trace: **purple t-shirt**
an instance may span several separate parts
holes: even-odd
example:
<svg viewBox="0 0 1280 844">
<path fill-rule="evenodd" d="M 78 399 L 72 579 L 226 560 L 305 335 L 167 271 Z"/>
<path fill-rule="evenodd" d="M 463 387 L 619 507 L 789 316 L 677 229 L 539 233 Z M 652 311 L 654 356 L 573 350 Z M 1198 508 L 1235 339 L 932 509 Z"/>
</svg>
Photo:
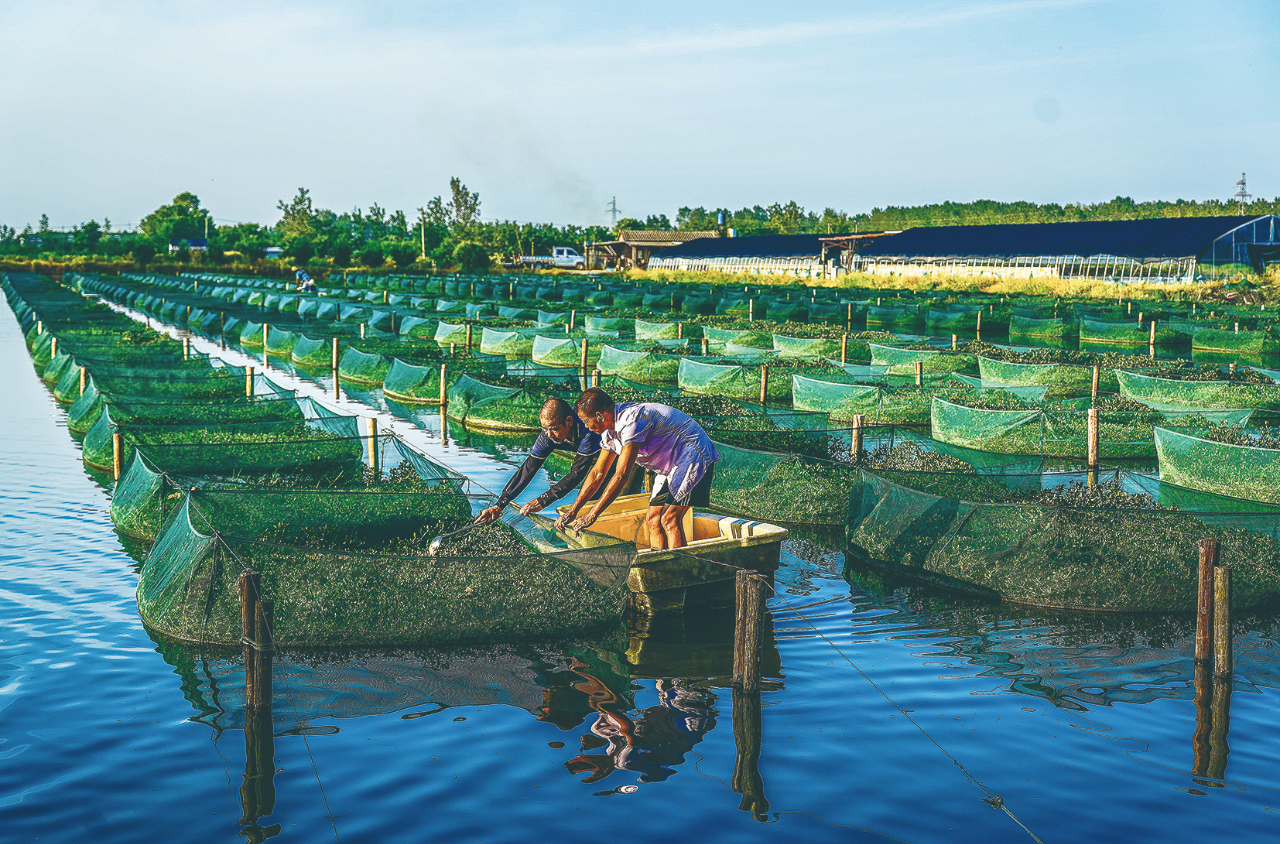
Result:
<svg viewBox="0 0 1280 844">
<path fill-rule="evenodd" d="M 616 403 L 614 409 L 614 428 L 601 434 L 601 446 L 617 454 L 629 443 L 636 443 L 636 463 L 641 467 L 667 477 L 674 497 L 681 498 L 688 494 L 701 480 L 709 466 L 720 459 L 719 453 L 700 425 L 682 411 L 658 403 Z"/>
</svg>

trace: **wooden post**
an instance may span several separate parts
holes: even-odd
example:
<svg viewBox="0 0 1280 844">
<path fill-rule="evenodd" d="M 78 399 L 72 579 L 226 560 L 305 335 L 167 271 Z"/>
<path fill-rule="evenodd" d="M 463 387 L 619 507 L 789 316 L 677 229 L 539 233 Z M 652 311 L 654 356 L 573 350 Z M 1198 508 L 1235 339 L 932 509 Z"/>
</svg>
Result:
<svg viewBox="0 0 1280 844">
<path fill-rule="evenodd" d="M 852 317 L 852 302 L 848 303 L 847 304 L 846 329 L 847 331 L 851 329 Z"/>
<path fill-rule="evenodd" d="M 762 705 L 760 692 L 734 688 L 732 692 L 733 720 L 733 729 L 736 751 L 735 765 L 730 784 L 732 790 L 742 795 L 739 807 L 741 811 L 749 812 L 754 820 L 766 824 L 770 819 L 769 810 L 770 804 L 764 792 L 763 778 L 758 767 L 762 743 Z"/>
<path fill-rule="evenodd" d="M 1213 635 L 1214 673 L 1216 677 L 1229 682 L 1234 672 L 1233 667 L 1231 624 L 1231 589 L 1232 569 L 1226 566 L 1216 565 L 1213 570 Z"/>
<path fill-rule="evenodd" d="M 466 324 L 466 347 L 468 351 L 473 347 L 473 324 Z"/>
<path fill-rule="evenodd" d="M 268 336 L 269 330 L 269 325 L 265 322 L 262 327 L 262 334 L 264 357 L 264 365 L 268 364 L 267 359 Z"/>
<path fill-rule="evenodd" d="M 576 315 L 576 309 L 571 309 L 569 322 L 568 325 L 568 332 L 572 332 L 574 330 Z"/>
<path fill-rule="evenodd" d="M 705 357 L 709 356 L 709 339 L 703 336 L 702 341 L 702 355 Z"/>
<path fill-rule="evenodd" d="M 760 403 L 763 405 L 767 403 L 767 394 L 769 373 L 767 364 L 761 366 L 760 391 Z"/>
<path fill-rule="evenodd" d="M 595 368 L 592 373 L 592 386 L 599 388 L 601 385 L 601 380 L 602 372 L 599 368 Z"/>
<path fill-rule="evenodd" d="M 958 344 L 958 338 L 956 334 L 951 334 L 951 347 L 953 351 L 957 350 Z"/>
<path fill-rule="evenodd" d="M 37 335 L 41 335 L 44 333 L 43 320 L 37 320 Z"/>
<path fill-rule="evenodd" d="M 981 340 L 982 317 L 982 313 L 980 310 L 977 314 L 976 322 L 975 335 L 975 339 Z"/>
<path fill-rule="evenodd" d="M 183 360 L 189 359 L 190 355 L 190 337 L 183 337 L 182 341 L 183 351 Z"/>
<path fill-rule="evenodd" d="M 847 363 L 847 356 L 848 334 L 846 333 L 842 335 L 841 346 L 841 356 L 840 360 L 841 364 Z"/>
<path fill-rule="evenodd" d="M 1206 777 L 1209 769 L 1211 756 L 1210 738 L 1212 725 L 1211 705 L 1213 686 L 1212 673 L 1209 665 L 1198 662 L 1194 665 L 1193 676 L 1193 697 L 1196 715 L 1193 736 L 1193 756 L 1192 777 Z"/>
<path fill-rule="evenodd" d="M 1100 366 L 1095 364 L 1092 373 L 1091 396 L 1092 401 L 1096 404 L 1098 396 L 1100 373 Z"/>
<path fill-rule="evenodd" d="M 113 431 L 112 436 L 113 460 L 113 479 L 118 481 L 122 474 L 122 434 L 118 431 Z"/>
<path fill-rule="evenodd" d="M 87 370 L 85 366 L 81 365 L 79 368 L 79 395 L 83 396 L 86 388 L 87 374 Z"/>
<path fill-rule="evenodd" d="M 1200 539 L 1198 546 L 1198 572 L 1197 619 L 1194 658 L 1197 663 L 1208 664 L 1211 659 L 1213 650 L 1214 570 L 1216 566 L 1219 552 L 1219 542 L 1213 538 Z"/>
<path fill-rule="evenodd" d="M 238 580 L 238 589 L 241 612 L 242 641 L 244 645 L 245 667 L 245 697 L 247 706 L 252 707 L 258 705 L 258 697 L 254 682 L 258 679 L 256 664 L 258 652 L 253 646 L 256 641 L 256 608 L 259 594 L 260 578 L 256 572 L 246 571 L 240 574 Z"/>
<path fill-rule="evenodd" d="M 1236 362 L 1231 362 L 1229 365 L 1229 375 L 1234 376 L 1237 370 L 1237 366 Z"/>
<path fill-rule="evenodd" d="M 1099 464 L 1099 416 L 1097 408 L 1090 408 L 1088 412 L 1088 435 L 1087 452 L 1088 468 L 1090 472 L 1096 472 Z"/>
<path fill-rule="evenodd" d="M 1210 708 L 1209 753 L 1209 762 L 1205 775 L 1214 780 L 1224 779 L 1229 755 L 1228 739 L 1230 716 L 1230 704 L 1233 688 L 1231 678 L 1219 676 L 1214 683 Z"/>
<path fill-rule="evenodd" d="M 923 388 L 923 361 L 919 360 L 914 362 L 915 376 L 915 385 L 919 388 Z"/>
<path fill-rule="evenodd" d="M 749 322 L 754 322 L 754 299 L 749 299 Z"/>
<path fill-rule="evenodd" d="M 1144 312 L 1139 311 L 1138 319 L 1137 322 L 1140 327 L 1144 320 Z"/>
<path fill-rule="evenodd" d="M 51 340 L 51 358 L 57 356 L 58 352 L 58 339 L 55 335 Z"/>
<path fill-rule="evenodd" d="M 1156 340 L 1157 320 L 1153 319 L 1150 324 L 1150 345 L 1154 347 Z"/>
<path fill-rule="evenodd" d="M 246 370 L 246 374 L 245 393 L 246 397 L 253 397 L 254 393 L 254 382 L 255 368 L 252 366 L 248 366 Z"/>
<path fill-rule="evenodd" d="M 684 339 L 683 334 L 683 323 L 677 323 L 677 339 L 680 340 Z"/>
<path fill-rule="evenodd" d="M 254 683 L 255 699 L 250 705 L 255 708 L 270 707 L 272 700 L 272 664 L 274 608 L 272 600 L 257 600 L 255 604 L 255 620 L 257 651 L 254 668 Z"/>
<path fill-rule="evenodd" d="M 748 691 L 757 691 L 759 687 L 759 652 L 761 644 L 761 626 L 763 611 L 762 581 L 758 572 L 740 568 L 736 573 L 736 622 L 735 629 L 733 687 Z"/>
<path fill-rule="evenodd" d="M 220 330 L 219 332 L 221 349 L 225 351 L 226 347 L 225 328 L 225 311 L 219 311 L 220 325 Z"/>
<path fill-rule="evenodd" d="M 583 379 L 587 378 L 589 374 L 588 366 L 589 338 L 583 338 L 581 346 L 581 353 L 580 357 L 581 369 Z"/>
<path fill-rule="evenodd" d="M 375 479 L 379 471 L 378 448 L 377 436 L 378 426 L 377 419 L 369 416 L 366 420 L 366 427 L 368 443 L 368 465 Z"/>
<path fill-rule="evenodd" d="M 1234 325 L 1234 333 L 1239 333 L 1239 322 L 1235 322 Z"/>
<path fill-rule="evenodd" d="M 366 323 L 361 322 L 359 328 L 360 326 L 360 339 L 366 339 Z"/>
<path fill-rule="evenodd" d="M 855 464 L 860 462 L 860 457 L 863 450 L 864 438 L 865 415 L 861 414 L 856 414 L 852 416 L 851 425 L 851 455 L 852 459 Z"/>
<path fill-rule="evenodd" d="M 439 392 L 439 403 L 442 408 L 447 407 L 448 403 L 447 394 L 447 364 L 441 364 L 439 379 L 440 383 Z"/>
<path fill-rule="evenodd" d="M 339 367 L 339 341 L 337 337 L 332 338 L 331 363 L 331 368 L 336 373 Z"/>
</svg>

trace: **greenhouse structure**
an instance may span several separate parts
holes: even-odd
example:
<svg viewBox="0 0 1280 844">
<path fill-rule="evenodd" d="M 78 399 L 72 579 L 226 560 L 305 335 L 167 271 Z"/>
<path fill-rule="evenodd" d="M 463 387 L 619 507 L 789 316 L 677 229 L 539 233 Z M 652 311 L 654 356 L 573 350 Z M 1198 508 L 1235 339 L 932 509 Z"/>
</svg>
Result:
<svg viewBox="0 0 1280 844">
<path fill-rule="evenodd" d="M 1265 260 L 1280 256 L 1276 215 L 1220 216 L 1027 224 L 967 225 L 914 228 L 866 243 L 846 262 L 849 271 L 883 275 L 914 276 L 986 276 L 1010 278 L 1090 278 L 1127 283 L 1180 280 L 1187 281 L 1239 275 L 1252 269 L 1261 273 Z"/>
</svg>

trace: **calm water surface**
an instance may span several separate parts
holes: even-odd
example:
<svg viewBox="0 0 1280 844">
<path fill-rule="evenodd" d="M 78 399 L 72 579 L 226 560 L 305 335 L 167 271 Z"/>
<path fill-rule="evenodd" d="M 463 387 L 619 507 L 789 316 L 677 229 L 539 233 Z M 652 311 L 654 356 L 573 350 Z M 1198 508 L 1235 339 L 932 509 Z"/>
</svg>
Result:
<svg viewBox="0 0 1280 844">
<path fill-rule="evenodd" d="M 138 563 L 124 552 L 107 516 L 108 494 L 86 475 L 61 411 L 32 369 L 15 320 L 0 312 L 0 432 L 0 815 L 5 841 L 414 841 L 631 840 L 1002 841 L 1272 841 L 1280 830 L 1277 616 L 1252 616 L 1237 620 L 1237 674 L 1229 697 L 1229 727 L 1197 745 L 1189 617 L 1080 616 L 978 604 L 887 582 L 873 572 L 844 572 L 837 540 L 819 537 L 790 539 L 771 606 L 774 628 L 763 661 L 768 680 L 759 701 L 730 691 L 732 619 L 712 616 L 641 631 L 608 631 L 589 641 L 386 652 L 278 653 L 272 729 L 250 724 L 256 753 L 271 760 L 247 763 L 241 656 L 155 642 L 138 619 L 134 600 Z M 439 438 L 439 416 L 423 413 L 419 440 L 435 456 L 496 489 L 520 451 L 492 454 Z M 378 405 L 378 394 L 352 395 Z"/>
</svg>

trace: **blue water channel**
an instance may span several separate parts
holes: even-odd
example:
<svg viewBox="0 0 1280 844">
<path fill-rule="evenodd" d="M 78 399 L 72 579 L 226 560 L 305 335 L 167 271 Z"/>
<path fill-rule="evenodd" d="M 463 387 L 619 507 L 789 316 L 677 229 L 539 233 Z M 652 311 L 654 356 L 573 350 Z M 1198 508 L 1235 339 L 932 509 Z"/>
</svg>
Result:
<svg viewBox="0 0 1280 844">
<path fill-rule="evenodd" d="M 766 679 L 759 698 L 730 689 L 732 619 L 714 616 L 603 634 L 593 640 L 391 651 L 281 652 L 276 655 L 272 722 L 246 731 L 241 656 L 161 643 L 142 626 L 133 601 L 140 561 L 126 553 L 108 518 L 109 493 L 87 475 L 63 414 L 33 369 L 13 315 L 0 313 L 0 479 L 0 828 L 5 842 L 416 841 L 776 840 L 781 841 L 1272 841 L 1280 829 L 1277 614 L 1236 618 L 1234 680 L 1196 705 L 1191 654 L 1193 616 L 1080 615 L 974 602 L 846 568 L 838 537 L 795 535 L 785 546 L 762 664 Z M 454 429 L 442 437 L 438 413 L 401 411 L 381 418 L 438 459 L 495 490 L 522 455 L 520 446 L 474 448 Z M 388 406 L 378 394 L 343 393 L 337 404 L 366 413 Z"/>
</svg>

